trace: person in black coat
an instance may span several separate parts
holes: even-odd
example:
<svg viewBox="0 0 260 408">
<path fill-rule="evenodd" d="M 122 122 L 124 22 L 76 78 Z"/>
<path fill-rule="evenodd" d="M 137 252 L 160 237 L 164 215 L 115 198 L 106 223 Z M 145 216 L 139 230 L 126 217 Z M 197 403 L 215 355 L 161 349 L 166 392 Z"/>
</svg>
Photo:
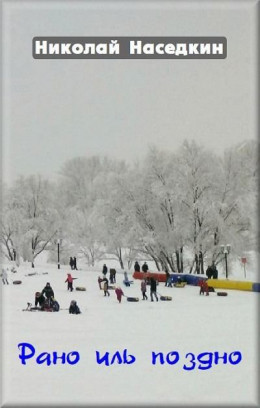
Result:
<svg viewBox="0 0 260 408">
<path fill-rule="evenodd" d="M 134 271 L 136 272 L 140 272 L 140 266 L 138 262 L 136 260 L 134 266 Z"/>
<path fill-rule="evenodd" d="M 105 263 L 103 266 L 103 270 L 102 271 L 103 275 L 105 275 L 106 276 L 108 269 Z"/>
<path fill-rule="evenodd" d="M 35 307 L 37 307 L 39 305 L 40 308 L 42 308 L 45 302 L 45 296 L 40 292 L 36 292 L 35 295 Z"/>
<path fill-rule="evenodd" d="M 69 314 L 80 314 L 81 312 L 78 306 L 76 301 L 74 300 L 72 300 L 70 304 L 69 310 Z"/>
<path fill-rule="evenodd" d="M 75 256 L 73 259 L 73 268 L 74 270 L 78 270 L 77 267 L 77 260 Z"/>
<path fill-rule="evenodd" d="M 218 271 L 214 262 L 212 262 L 211 270 L 212 272 L 212 278 L 214 279 L 218 279 Z"/>
<path fill-rule="evenodd" d="M 206 271 L 206 275 L 208 279 L 211 279 L 212 275 L 212 271 L 211 266 L 208 266 Z"/>
<path fill-rule="evenodd" d="M 74 268 L 74 262 L 72 257 L 70 257 L 69 264 L 71 268 L 72 271 Z"/>
<path fill-rule="evenodd" d="M 42 291 L 41 294 L 46 296 L 46 297 L 48 300 L 51 299 L 52 296 L 54 299 L 54 292 L 48 281 L 45 287 Z"/>
<path fill-rule="evenodd" d="M 146 273 L 148 270 L 148 266 L 146 262 L 144 262 L 144 264 L 142 266 L 142 271 Z"/>
<path fill-rule="evenodd" d="M 158 302 L 158 297 L 156 292 L 157 290 L 157 284 L 156 280 L 152 277 L 150 279 L 150 291 L 151 301 L 153 301 L 153 294 Z"/>
</svg>

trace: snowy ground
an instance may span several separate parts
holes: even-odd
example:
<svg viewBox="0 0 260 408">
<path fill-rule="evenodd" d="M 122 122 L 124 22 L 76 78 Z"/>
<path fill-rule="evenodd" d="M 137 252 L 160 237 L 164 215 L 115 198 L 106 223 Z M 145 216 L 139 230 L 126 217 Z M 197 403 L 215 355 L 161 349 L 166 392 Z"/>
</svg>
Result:
<svg viewBox="0 0 260 408">
<path fill-rule="evenodd" d="M 68 269 L 62 266 L 59 271 L 55 265 L 39 265 L 33 270 L 26 263 L 14 274 L 9 272 L 10 279 L 22 279 L 22 285 L 2 286 L 2 324 L 3 328 L 2 341 L 3 389 L 2 404 L 33 405 L 103 405 L 107 404 L 130 405 L 220 405 L 234 404 L 239 405 L 257 404 L 258 391 L 257 386 L 258 378 L 257 329 L 259 293 L 236 291 L 228 291 L 228 297 L 220 297 L 213 293 L 208 297 L 199 295 L 198 287 L 187 286 L 183 289 L 167 288 L 160 282 L 158 289 L 159 294 L 172 296 L 172 301 L 166 302 L 141 301 L 140 281 L 135 281 L 130 288 L 123 287 L 123 273 L 117 273 L 117 284 L 121 286 L 127 296 L 138 296 L 140 301 L 136 303 L 127 302 L 125 297 L 120 305 L 112 290 L 108 299 L 98 287 L 97 278 L 100 273 L 84 269 L 75 272 L 75 286 L 86 286 L 86 292 L 67 292 L 65 281 Z M 71 299 L 76 299 L 82 311 L 81 315 L 69 315 L 67 309 L 56 313 L 32 312 L 22 312 L 28 302 L 33 302 L 35 292 L 42 290 L 48 280 L 51 284 L 62 309 L 68 308 Z M 218 352 L 221 357 L 225 353 L 229 354 L 238 350 L 242 356 L 242 361 L 236 365 L 224 364 L 222 358 L 209 369 L 201 370 L 197 358 L 200 353 Z M 77 350 L 81 359 L 76 365 L 62 364 L 60 359 L 56 365 L 37 364 L 36 357 L 45 351 L 52 354 L 55 350 L 59 355 Z M 97 363 L 96 350 L 103 354 L 108 351 L 111 357 L 117 351 L 122 353 L 125 349 L 137 359 L 133 364 L 115 364 L 107 366 Z M 178 351 L 180 359 L 176 364 L 152 364 L 152 351 L 157 353 L 162 352 L 165 356 L 172 351 Z M 35 358 L 29 359 L 24 366 L 19 358 L 18 343 L 32 344 L 36 350 Z M 193 353 L 196 358 L 195 369 L 186 371 L 183 366 L 192 367 L 191 356 L 186 353 Z M 38 272 L 33 276 L 25 276 L 32 272 Z M 170 353 L 169 362 L 174 357 Z"/>
</svg>

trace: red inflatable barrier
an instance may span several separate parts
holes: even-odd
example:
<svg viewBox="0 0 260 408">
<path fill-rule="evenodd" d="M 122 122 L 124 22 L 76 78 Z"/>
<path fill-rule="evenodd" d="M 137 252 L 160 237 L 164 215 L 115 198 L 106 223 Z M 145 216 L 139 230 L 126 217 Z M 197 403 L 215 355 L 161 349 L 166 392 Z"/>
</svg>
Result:
<svg viewBox="0 0 260 408">
<path fill-rule="evenodd" d="M 141 280 L 147 278 L 152 277 L 159 282 L 165 282 L 166 280 L 166 274 L 162 273 L 144 272 L 139 272 L 135 271 L 133 274 L 133 278 L 135 279 L 139 279 Z"/>
</svg>

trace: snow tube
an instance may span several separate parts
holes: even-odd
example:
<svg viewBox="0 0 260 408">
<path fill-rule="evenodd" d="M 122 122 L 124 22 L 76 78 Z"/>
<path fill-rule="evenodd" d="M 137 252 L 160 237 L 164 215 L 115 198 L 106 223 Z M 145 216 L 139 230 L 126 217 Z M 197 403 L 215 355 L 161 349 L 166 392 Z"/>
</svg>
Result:
<svg viewBox="0 0 260 408">
<path fill-rule="evenodd" d="M 174 287 L 181 288 L 185 287 L 186 283 L 187 282 L 176 283 L 178 282 L 174 283 Z"/>
<path fill-rule="evenodd" d="M 127 297 L 127 301 L 132 302 L 138 302 L 139 300 L 139 298 L 137 297 Z"/>
<path fill-rule="evenodd" d="M 76 291 L 86 291 L 86 288 L 84 287 L 76 287 Z"/>
<path fill-rule="evenodd" d="M 165 301 L 171 301 L 172 299 L 172 297 L 170 296 L 160 296 L 160 300 Z"/>
<path fill-rule="evenodd" d="M 20 284 L 23 282 L 20 280 L 17 280 L 13 281 L 14 286 L 15 285 Z"/>
<path fill-rule="evenodd" d="M 211 286 L 208 287 L 208 292 L 215 292 L 215 289 Z"/>
<path fill-rule="evenodd" d="M 217 295 L 220 296 L 227 296 L 228 295 L 227 292 L 217 292 Z"/>
</svg>

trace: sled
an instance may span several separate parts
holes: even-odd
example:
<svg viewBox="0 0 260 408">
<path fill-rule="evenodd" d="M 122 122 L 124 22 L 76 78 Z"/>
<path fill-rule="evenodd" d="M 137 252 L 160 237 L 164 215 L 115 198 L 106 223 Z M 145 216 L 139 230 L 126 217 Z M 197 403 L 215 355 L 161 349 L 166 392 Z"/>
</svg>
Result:
<svg viewBox="0 0 260 408">
<path fill-rule="evenodd" d="M 12 282 L 14 283 L 12 284 L 17 285 L 22 283 L 22 281 L 20 280 L 16 280 Z"/>
<path fill-rule="evenodd" d="M 28 306 L 26 309 L 22 309 L 22 311 L 34 312 L 37 311 L 43 311 L 41 308 L 37 307 L 32 307 L 28 308 Z"/>
<path fill-rule="evenodd" d="M 181 288 L 185 287 L 186 285 L 186 283 L 184 282 L 176 283 L 178 282 L 174 283 L 174 287 Z"/>
<path fill-rule="evenodd" d="M 227 292 L 217 292 L 217 296 L 227 296 L 228 295 Z"/>
<path fill-rule="evenodd" d="M 130 302 L 138 302 L 139 300 L 139 298 L 137 297 L 127 297 L 127 301 Z"/>
<path fill-rule="evenodd" d="M 86 288 L 84 287 L 76 287 L 76 289 L 75 287 L 76 291 L 86 291 Z"/>
<path fill-rule="evenodd" d="M 117 287 L 114 286 L 108 286 L 108 289 L 113 290 Z"/>
<path fill-rule="evenodd" d="M 160 296 L 160 300 L 165 301 L 171 301 L 172 299 L 172 297 L 170 296 Z"/>
</svg>

